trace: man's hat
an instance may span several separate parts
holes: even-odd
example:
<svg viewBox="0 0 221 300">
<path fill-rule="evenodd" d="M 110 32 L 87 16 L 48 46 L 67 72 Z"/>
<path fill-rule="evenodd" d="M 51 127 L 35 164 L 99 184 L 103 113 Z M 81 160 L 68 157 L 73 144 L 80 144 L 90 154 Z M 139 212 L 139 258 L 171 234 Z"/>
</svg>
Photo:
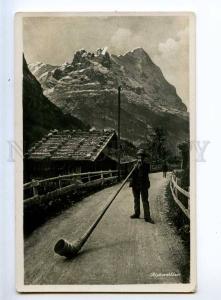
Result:
<svg viewBox="0 0 221 300">
<path fill-rule="evenodd" d="M 138 155 L 142 156 L 146 156 L 145 150 L 143 149 L 139 149 L 137 153 L 137 157 Z"/>
</svg>

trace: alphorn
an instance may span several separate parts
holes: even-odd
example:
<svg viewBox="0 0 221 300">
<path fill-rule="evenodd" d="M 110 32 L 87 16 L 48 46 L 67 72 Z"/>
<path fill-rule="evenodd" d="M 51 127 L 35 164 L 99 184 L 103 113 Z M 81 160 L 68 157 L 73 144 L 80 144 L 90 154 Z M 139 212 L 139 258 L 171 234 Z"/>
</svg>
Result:
<svg viewBox="0 0 221 300">
<path fill-rule="evenodd" d="M 103 209 L 97 218 L 94 222 L 88 229 L 82 237 L 76 240 L 71 243 L 63 239 L 58 240 L 54 247 L 54 251 L 58 254 L 62 256 L 64 256 L 68 258 L 74 258 L 88 239 L 92 233 L 99 222 L 102 218 L 109 207 L 126 183 L 129 177 L 130 177 L 136 166 L 137 165 L 135 165 L 130 172 L 116 192 L 110 196 L 110 199 L 104 207 Z"/>
</svg>

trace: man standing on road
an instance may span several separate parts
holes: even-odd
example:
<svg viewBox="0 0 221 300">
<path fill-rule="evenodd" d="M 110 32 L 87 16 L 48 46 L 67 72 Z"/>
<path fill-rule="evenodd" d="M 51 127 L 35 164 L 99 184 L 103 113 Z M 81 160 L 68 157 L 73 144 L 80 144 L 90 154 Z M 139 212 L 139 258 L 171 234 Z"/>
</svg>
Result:
<svg viewBox="0 0 221 300">
<path fill-rule="evenodd" d="M 140 194 L 142 199 L 144 212 L 144 218 L 146 222 L 148 222 L 153 223 L 152 219 L 151 221 L 150 213 L 148 197 L 148 190 L 150 186 L 149 175 L 150 167 L 148 163 L 144 160 L 146 155 L 144 150 L 140 149 L 137 153 L 137 159 L 138 157 L 137 165 L 133 172 L 131 176 L 130 185 L 132 188 L 134 199 L 134 214 L 130 216 L 132 219 L 139 218 L 140 216 Z"/>
</svg>

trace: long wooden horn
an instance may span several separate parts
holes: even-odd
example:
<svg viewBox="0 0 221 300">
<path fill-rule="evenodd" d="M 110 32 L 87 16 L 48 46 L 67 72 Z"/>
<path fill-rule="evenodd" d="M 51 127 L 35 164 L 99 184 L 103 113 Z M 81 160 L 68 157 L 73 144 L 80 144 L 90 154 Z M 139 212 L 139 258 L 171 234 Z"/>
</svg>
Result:
<svg viewBox="0 0 221 300">
<path fill-rule="evenodd" d="M 116 192 L 110 196 L 110 199 L 105 206 L 98 217 L 81 238 L 71 243 L 63 239 L 61 239 L 55 244 L 54 249 L 55 252 L 60 255 L 68 258 L 72 258 L 75 257 L 87 240 L 92 233 L 99 222 L 102 218 L 109 207 L 126 183 L 129 177 L 130 177 L 136 166 L 137 165 L 135 165 L 130 172 Z"/>
</svg>

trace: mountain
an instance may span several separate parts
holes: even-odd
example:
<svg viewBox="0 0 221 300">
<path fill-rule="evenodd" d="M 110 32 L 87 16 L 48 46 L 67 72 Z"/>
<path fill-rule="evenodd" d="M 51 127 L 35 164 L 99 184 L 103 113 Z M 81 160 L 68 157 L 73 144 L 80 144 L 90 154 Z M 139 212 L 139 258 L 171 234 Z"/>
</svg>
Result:
<svg viewBox="0 0 221 300">
<path fill-rule="evenodd" d="M 27 65 L 25 58 L 23 56 L 23 122 L 24 144 L 24 152 L 30 147 L 32 143 L 38 140 L 51 129 L 57 128 L 58 129 L 87 129 L 90 128 L 81 121 L 74 117 L 69 114 L 65 114 L 55 105 L 44 96 L 42 88 L 40 84 L 30 71 Z"/>
<path fill-rule="evenodd" d="M 30 65 L 30 70 L 38 79 L 42 86 L 44 93 L 52 103 L 60 107 L 62 111 L 80 119 L 99 129 L 111 127 L 117 129 L 117 88 L 120 84 L 122 88 L 121 97 L 121 129 L 122 137 L 131 141 L 136 145 L 140 145 L 150 140 L 155 128 L 160 126 L 164 128 L 168 137 L 168 145 L 175 152 L 176 144 L 184 140 L 189 135 L 189 118 L 186 106 L 177 94 L 174 86 L 167 82 L 158 66 L 156 66 L 147 53 L 142 48 L 138 48 L 123 55 L 111 55 L 104 49 L 98 49 L 94 54 L 83 49 L 76 52 L 71 63 L 67 62 L 60 66 L 53 66 L 40 63 Z"/>
</svg>

